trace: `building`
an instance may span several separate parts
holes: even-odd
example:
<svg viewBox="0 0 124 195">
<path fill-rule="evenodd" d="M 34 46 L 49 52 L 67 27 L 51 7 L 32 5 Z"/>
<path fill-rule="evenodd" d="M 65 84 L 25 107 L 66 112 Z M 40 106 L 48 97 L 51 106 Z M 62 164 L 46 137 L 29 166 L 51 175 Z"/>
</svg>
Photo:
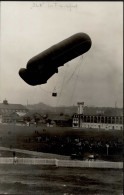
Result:
<svg viewBox="0 0 124 195">
<path fill-rule="evenodd" d="M 2 119 L 1 122 L 4 123 L 16 123 L 19 118 L 20 118 L 18 114 L 15 112 L 11 113 L 5 113 L 2 115 Z"/>
<path fill-rule="evenodd" d="M 123 111 L 121 109 L 113 108 L 100 108 L 90 109 L 89 108 L 90 112 L 88 112 L 88 109 L 80 108 L 79 107 L 82 107 L 82 103 L 78 103 L 78 112 L 79 113 L 75 114 L 74 113 L 72 126 L 74 127 L 89 128 L 97 129 L 114 130 L 122 130 L 123 128 Z M 82 113 L 80 112 L 82 109 Z M 84 104 L 83 105 L 84 107 Z"/>
<path fill-rule="evenodd" d="M 72 118 L 70 116 L 66 115 L 65 115 L 61 113 L 60 115 L 56 114 L 49 114 L 46 120 L 47 122 L 47 126 L 54 126 L 67 127 L 71 127 L 72 122 Z"/>
<path fill-rule="evenodd" d="M 4 99 L 3 103 L 0 103 L 0 121 L 1 123 L 16 122 L 18 118 L 25 115 L 28 111 L 28 109 L 24 106 L 20 104 L 11 104 L 7 102 L 9 101 L 5 100 Z"/>
</svg>

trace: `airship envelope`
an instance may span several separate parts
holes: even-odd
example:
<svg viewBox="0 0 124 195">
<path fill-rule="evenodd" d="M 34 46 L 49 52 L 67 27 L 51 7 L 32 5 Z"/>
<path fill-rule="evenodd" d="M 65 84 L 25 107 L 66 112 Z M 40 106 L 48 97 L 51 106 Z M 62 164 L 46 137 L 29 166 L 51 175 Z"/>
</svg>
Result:
<svg viewBox="0 0 124 195">
<path fill-rule="evenodd" d="M 90 38 L 87 34 L 83 33 L 77 33 L 66 39 L 52 46 L 46 50 L 35 56 L 28 61 L 26 68 L 22 68 L 19 70 L 19 74 L 22 79 L 27 83 L 30 85 L 34 86 L 37 85 L 45 84 L 50 77 L 56 73 L 58 73 L 58 67 L 62 66 L 69 61 L 87 52 L 90 48 L 92 43 Z"/>
</svg>

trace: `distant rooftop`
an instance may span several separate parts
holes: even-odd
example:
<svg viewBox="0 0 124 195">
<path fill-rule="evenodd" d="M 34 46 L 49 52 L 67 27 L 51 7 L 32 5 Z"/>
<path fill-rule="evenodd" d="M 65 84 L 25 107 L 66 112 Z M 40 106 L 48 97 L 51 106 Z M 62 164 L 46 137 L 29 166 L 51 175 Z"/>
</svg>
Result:
<svg viewBox="0 0 124 195">
<path fill-rule="evenodd" d="M 92 115 L 90 116 L 95 115 L 110 116 L 123 116 L 123 109 L 122 108 L 118 108 L 104 107 L 84 107 L 84 115 Z"/>
<path fill-rule="evenodd" d="M 7 103 L 9 102 L 5 99 L 4 101 L 3 99 L 3 103 L 0 103 L 0 110 L 3 109 L 17 110 L 26 110 L 28 109 L 24 106 L 20 104 L 13 104 Z"/>
<path fill-rule="evenodd" d="M 3 99 L 3 104 L 8 105 L 8 101 L 5 99 L 4 101 Z"/>
</svg>

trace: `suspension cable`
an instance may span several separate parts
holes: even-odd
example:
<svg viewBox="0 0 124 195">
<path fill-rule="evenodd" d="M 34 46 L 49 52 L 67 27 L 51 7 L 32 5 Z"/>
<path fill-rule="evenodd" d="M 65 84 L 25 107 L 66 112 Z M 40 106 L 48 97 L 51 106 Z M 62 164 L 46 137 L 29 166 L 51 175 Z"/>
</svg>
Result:
<svg viewBox="0 0 124 195">
<path fill-rule="evenodd" d="M 77 65 L 69 78 L 66 82 L 67 83 L 69 83 L 72 78 L 73 77 L 75 73 L 81 65 L 81 63 L 80 63 L 82 59 L 83 56 L 81 56 L 77 64 Z M 63 88 L 64 86 L 66 89 L 67 85 L 65 86 L 64 83 L 65 79 L 65 74 L 64 76 L 63 82 L 60 94 L 58 99 L 57 103 L 56 107 L 57 106 L 60 100 L 61 94 L 63 90 Z"/>
<path fill-rule="evenodd" d="M 82 59 L 82 57 L 84 62 L 84 59 L 86 56 L 81 55 L 77 64 L 77 65 L 72 73 L 66 82 L 67 84 L 65 85 L 64 86 L 65 82 L 66 74 L 67 71 L 64 70 L 64 76 L 61 89 L 60 92 L 56 105 L 57 106 L 60 100 L 61 96 L 61 95 L 63 92 L 63 87 L 64 89 L 69 85 L 66 85 L 70 82 L 76 72 L 77 71 L 78 71 L 75 83 L 75 86 L 70 99 L 72 100 L 73 99 L 76 88 L 79 75 L 79 71 L 81 66 Z M 41 90 L 48 94 L 52 94 L 53 91 L 48 90 L 44 89 L 40 86 L 39 86 Z M 53 90 L 56 90 L 56 88 L 59 83 L 58 81 L 57 83 L 58 78 L 56 81 L 56 83 Z"/>
</svg>

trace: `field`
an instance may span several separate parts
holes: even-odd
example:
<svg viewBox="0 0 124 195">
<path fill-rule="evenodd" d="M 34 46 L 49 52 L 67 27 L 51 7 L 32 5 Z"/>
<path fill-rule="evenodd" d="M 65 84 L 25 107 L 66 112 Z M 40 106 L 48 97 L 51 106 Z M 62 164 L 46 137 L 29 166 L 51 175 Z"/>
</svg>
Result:
<svg viewBox="0 0 124 195">
<path fill-rule="evenodd" d="M 11 148 L 15 148 L 28 150 L 49 153 L 61 153 L 62 155 L 61 147 L 60 147 L 68 137 L 72 139 L 72 143 L 75 138 L 85 139 L 86 140 L 90 140 L 92 137 L 97 143 L 97 141 L 102 140 L 105 144 L 108 139 L 110 143 L 114 140 L 115 140 L 119 143 L 123 144 L 123 131 L 117 130 L 111 131 L 87 129 L 74 129 L 70 127 L 57 127 L 53 128 L 43 127 L 37 126 L 39 127 L 33 126 L 29 126 L 31 127 L 25 126 L 10 125 L 4 124 L 0 124 L 0 146 Z M 106 147 L 104 147 L 104 152 L 102 156 L 100 156 L 100 159 L 107 160 L 117 161 L 121 161 L 123 160 L 123 156 L 122 155 L 123 151 L 121 151 L 119 147 L 117 151 L 112 151 L 111 147 L 109 147 L 109 152 L 110 150 L 112 154 L 106 155 Z M 72 148 L 72 146 L 65 144 L 65 151 L 68 153 L 65 155 L 69 155 L 69 153 Z M 42 137 L 43 141 L 36 141 L 36 137 L 37 139 L 38 137 Z M 85 157 L 90 154 L 88 150 L 86 153 L 85 151 L 84 157 Z M 51 136 L 52 140 L 53 141 L 46 141 L 46 139 L 50 138 Z"/>
<path fill-rule="evenodd" d="M 4 164 L 0 164 L 0 194 L 30 194 L 57 195 L 74 195 L 78 194 L 80 195 L 84 194 L 95 195 L 111 195 L 109 194 L 118 195 L 122 195 L 123 191 L 123 173 L 122 169 L 108 169 L 76 168 L 68 168 L 51 166 L 35 165 Z M 92 129 L 87 130 L 67 128 L 50 128 L 30 126 L 30 127 L 25 126 L 7 125 L 0 124 L 0 146 L 9 148 L 10 150 L 1 151 L 1 156 L 6 157 L 12 157 L 13 153 L 11 151 L 12 148 L 23 149 L 27 150 L 27 154 L 25 153 L 15 153 L 19 157 L 33 157 L 33 151 L 43 150 L 47 146 L 46 142 L 42 143 L 38 143 L 34 142 L 35 138 L 39 136 L 50 136 L 57 139 L 62 138 L 70 137 L 74 138 L 78 137 L 88 139 L 94 137 L 96 141 L 102 139 L 103 141 L 110 140 L 118 140 L 118 142 L 123 142 L 123 131 L 106 131 L 90 130 Z M 120 155 L 104 156 L 105 160 L 120 161 L 122 154 Z M 48 154 L 42 153 L 42 157 L 46 158 L 51 156 L 53 158 L 58 156 L 53 154 Z M 68 159 L 71 157 L 67 156 L 59 155 L 59 159 Z M 32 151 L 32 153 L 28 154 L 28 150 Z M 38 154 L 40 155 L 40 151 Z"/>
<path fill-rule="evenodd" d="M 87 194 L 92 195 L 111 195 L 109 194 L 118 195 L 122 195 L 123 189 L 123 175 L 122 170 L 114 169 L 95 169 L 73 168 L 59 168 L 52 166 L 48 166 L 14 165 L 0 165 L 0 194 L 30 194 L 34 195 L 37 194 L 50 195 L 48 194 L 57 195 L 76 195 L 74 194 L 85 195 Z"/>
<path fill-rule="evenodd" d="M 77 137 L 89 139 L 90 137 L 94 137 L 97 141 L 98 140 L 102 139 L 103 141 L 110 140 L 118 139 L 119 142 L 123 142 L 123 131 L 119 130 L 110 130 L 104 131 L 106 130 L 85 129 L 74 129 L 71 127 L 49 127 L 43 127 L 37 126 L 39 127 L 33 126 L 28 127 L 26 126 L 21 126 L 4 124 L 0 124 L 0 143 L 2 143 L 3 138 L 5 142 L 3 142 L 4 146 L 6 145 L 13 144 L 18 144 L 18 141 L 27 137 L 28 139 L 29 137 L 31 138 L 35 136 L 35 137 L 41 135 L 46 135 L 62 137 L 70 136 L 71 137 Z M 37 135 L 36 133 L 37 131 Z"/>
</svg>

